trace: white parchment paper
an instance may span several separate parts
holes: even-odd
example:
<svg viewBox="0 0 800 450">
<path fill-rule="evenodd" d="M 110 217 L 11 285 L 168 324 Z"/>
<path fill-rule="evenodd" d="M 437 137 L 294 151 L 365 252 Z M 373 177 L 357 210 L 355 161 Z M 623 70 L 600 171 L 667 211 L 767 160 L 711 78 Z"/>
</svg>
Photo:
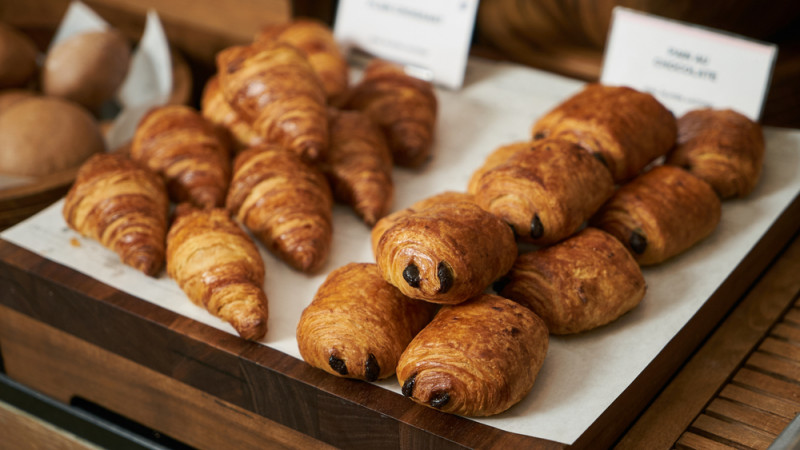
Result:
<svg viewBox="0 0 800 450">
<path fill-rule="evenodd" d="M 478 420 L 501 430 L 572 444 L 622 392 L 700 308 L 800 191 L 800 131 L 766 128 L 767 149 L 762 180 L 757 188 L 747 199 L 725 201 L 719 228 L 707 239 L 684 254 L 660 266 L 644 270 L 649 290 L 639 307 L 612 324 L 580 335 L 553 338 L 543 367 L 532 391 L 523 401 L 501 415 Z M 399 209 L 425 197 L 447 190 L 465 190 L 470 174 L 482 164 L 485 157 L 499 145 L 528 138 L 529 128 L 538 117 L 583 87 L 581 82 L 514 65 L 473 59 L 469 62 L 464 89 L 458 92 L 439 90 L 440 111 L 434 159 L 420 171 L 395 169 L 396 197 L 394 209 Z M 128 293 L 235 335 L 233 328 L 192 304 L 166 274 L 154 280 L 120 263 L 116 255 L 68 228 L 61 216 L 63 200 L 30 219 L 0 234 L 3 238 Z M 369 231 L 347 207 L 337 206 L 334 212 L 334 239 L 331 257 L 321 274 L 314 276 L 299 274 L 261 249 L 267 269 L 266 291 L 270 302 L 270 329 L 262 343 L 300 359 L 294 332 L 303 308 L 309 303 L 328 272 L 351 261 L 374 261 L 369 245 Z M 377 384 L 399 393 L 395 377 Z M 79 242 L 78 246 L 69 243 L 73 238 Z"/>
</svg>

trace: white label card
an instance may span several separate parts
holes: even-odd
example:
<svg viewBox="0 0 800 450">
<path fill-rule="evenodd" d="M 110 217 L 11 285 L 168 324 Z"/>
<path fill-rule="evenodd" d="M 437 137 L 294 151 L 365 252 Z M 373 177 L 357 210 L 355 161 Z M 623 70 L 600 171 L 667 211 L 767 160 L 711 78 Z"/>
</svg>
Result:
<svg viewBox="0 0 800 450">
<path fill-rule="evenodd" d="M 340 0 L 334 26 L 334 36 L 347 52 L 355 48 L 374 56 L 405 65 L 414 75 L 452 89 L 459 89 L 463 82 L 470 42 L 479 0 Z"/>
<path fill-rule="evenodd" d="M 617 7 L 614 11 L 600 80 L 603 84 L 624 85 L 653 94 L 678 117 L 690 110 L 706 107 L 733 109 L 757 121 L 760 117 L 777 53 L 777 46 L 709 29 Z"/>
</svg>

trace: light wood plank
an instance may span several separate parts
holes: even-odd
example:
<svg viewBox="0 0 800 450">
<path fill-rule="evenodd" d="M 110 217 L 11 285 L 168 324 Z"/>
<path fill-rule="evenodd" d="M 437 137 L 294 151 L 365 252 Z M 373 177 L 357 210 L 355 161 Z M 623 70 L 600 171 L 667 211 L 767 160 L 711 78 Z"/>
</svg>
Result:
<svg viewBox="0 0 800 450">
<path fill-rule="evenodd" d="M 759 351 L 753 353 L 747 361 L 746 364 L 748 367 L 755 368 L 760 371 L 774 374 L 796 381 L 800 381 L 800 363 L 775 356 L 771 354 Z"/>
<path fill-rule="evenodd" d="M 728 445 L 691 432 L 688 432 L 683 434 L 676 444 L 675 448 L 679 450 L 730 450 L 735 448 Z"/>
<path fill-rule="evenodd" d="M 39 449 L 62 450 L 91 450 L 100 448 L 91 443 L 41 420 L 34 416 L 9 404 L 0 402 L 0 448 L 13 449 Z"/>
<path fill-rule="evenodd" d="M 736 373 L 733 378 L 733 382 L 750 387 L 751 389 L 767 393 L 774 396 L 796 403 L 800 403 L 800 384 L 794 383 L 779 379 L 773 376 L 754 371 L 746 368 L 743 368 Z"/>
<path fill-rule="evenodd" d="M 701 433 L 716 436 L 726 441 L 743 445 L 756 450 L 766 450 L 775 439 L 776 435 L 770 435 L 736 422 L 728 422 L 703 414 L 698 417 L 690 427 L 697 433 Z"/>
<path fill-rule="evenodd" d="M 759 348 L 760 351 L 774 354 L 791 360 L 800 362 L 800 346 L 787 341 L 769 337 L 767 337 Z"/>
<path fill-rule="evenodd" d="M 736 403 L 725 399 L 715 398 L 706 409 L 707 414 L 733 421 L 740 422 L 756 429 L 761 430 L 768 434 L 776 436 L 781 433 L 792 420 L 780 416 L 757 409 L 751 407 L 740 403 Z"/>
<path fill-rule="evenodd" d="M 800 327 L 795 325 L 790 322 L 785 322 L 777 324 L 772 330 L 770 334 L 784 339 L 790 341 L 796 345 L 800 345 Z"/>
<path fill-rule="evenodd" d="M 729 384 L 720 392 L 719 397 L 739 402 L 764 411 L 772 413 L 789 420 L 793 419 L 800 411 L 800 404 L 771 396 L 745 387 Z"/>
</svg>

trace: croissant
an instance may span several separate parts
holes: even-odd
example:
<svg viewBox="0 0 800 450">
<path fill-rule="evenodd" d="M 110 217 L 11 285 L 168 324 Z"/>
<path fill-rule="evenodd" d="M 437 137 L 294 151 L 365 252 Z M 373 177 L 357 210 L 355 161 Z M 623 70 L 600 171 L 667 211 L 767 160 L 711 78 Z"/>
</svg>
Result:
<svg viewBox="0 0 800 450">
<path fill-rule="evenodd" d="M 119 255 L 122 262 L 150 276 L 157 276 L 164 263 L 169 201 L 164 183 L 158 175 L 124 155 L 116 153 L 93 154 L 79 169 L 74 184 L 67 193 L 62 212 L 64 218 L 69 226 L 83 235 L 96 240 Z"/>
<path fill-rule="evenodd" d="M 484 173 L 501 164 L 508 160 L 511 156 L 520 151 L 530 149 L 534 144 L 530 141 L 520 141 L 500 146 L 487 156 L 482 166 L 474 171 L 468 183 L 467 192 L 472 194 L 476 194 L 480 180 Z"/>
<path fill-rule="evenodd" d="M 334 375 L 372 381 L 393 375 L 400 355 L 414 336 L 430 321 L 434 311 L 434 304 L 408 298 L 382 278 L 376 265 L 372 263 L 350 263 L 331 272 L 318 290 L 311 304 L 304 309 L 297 327 L 297 340 L 301 357 L 311 365 Z"/>
<path fill-rule="evenodd" d="M 622 186 L 591 220 L 592 225 L 604 230 L 616 237 L 626 246 L 640 265 L 652 265 L 660 263 L 685 251 L 712 233 L 721 219 L 721 201 L 709 184 L 677 166 L 664 165 L 655 167 Z"/>
<path fill-rule="evenodd" d="M 555 243 L 575 233 L 584 222 L 591 217 L 614 192 L 614 184 L 609 172 L 602 163 L 573 143 L 558 139 L 544 139 L 535 142 L 530 149 L 516 152 L 503 163 L 485 172 L 476 183 L 476 202 L 483 208 L 499 217 L 511 225 L 520 241 L 541 245 Z"/>
<path fill-rule="evenodd" d="M 479 207 L 467 194 L 458 195 L 448 194 L 438 196 L 437 201 L 426 201 L 413 205 L 409 211 L 387 216 L 386 224 L 377 223 L 372 235 L 376 261 L 384 278 L 407 296 L 436 303 L 449 304 L 459 303 L 482 292 L 496 279 L 510 269 L 517 255 L 517 248 L 512 231 L 501 219 Z"/>
<path fill-rule="evenodd" d="M 433 319 L 411 342 L 401 356 L 396 370 L 402 393 L 416 402 L 445 412 L 468 416 L 490 416 L 504 411 L 520 401 L 532 388 L 545 359 L 549 342 L 548 330 L 543 321 L 528 309 L 510 300 L 492 294 L 483 294 L 460 304 L 443 306 Z"/>
<path fill-rule="evenodd" d="M 533 310 L 546 324 L 552 334 L 567 334 L 583 332 L 612 322 L 638 305 L 645 295 L 646 283 L 640 267 L 621 242 L 606 232 L 595 228 L 587 227 L 573 237 L 547 248 L 520 254 L 511 270 L 498 285 L 500 295 L 513 300 Z"/>
<path fill-rule="evenodd" d="M 249 46 L 234 46 L 221 51 L 217 56 L 218 74 L 223 95 L 233 109 L 252 125 L 254 131 L 267 143 L 279 145 L 297 153 L 309 162 L 323 159 L 328 146 L 328 136 L 325 92 L 312 67 L 300 52 L 289 44 L 274 41 L 257 43 Z"/>
<path fill-rule="evenodd" d="M 235 160 L 233 177 L 226 202 L 227 207 L 268 249 L 297 270 L 308 273 L 317 271 L 327 259 L 332 238 L 332 194 L 325 178 L 320 171 L 304 163 L 297 154 L 274 146 L 252 147 L 239 154 Z"/>
<path fill-rule="evenodd" d="M 314 19 L 300 18 L 286 24 L 275 25 L 262 29 L 255 37 L 255 42 L 278 40 L 292 45 L 301 51 L 306 57 L 321 81 L 330 103 L 335 104 L 349 88 L 349 71 L 347 63 L 334 37 L 332 30 L 325 24 Z"/>
<path fill-rule="evenodd" d="M 688 112 L 678 119 L 678 143 L 667 159 L 666 163 L 680 166 L 709 183 L 722 199 L 747 196 L 757 185 L 761 173 L 765 149 L 764 137 L 760 125 L 734 110 L 701 109 Z"/>
<path fill-rule="evenodd" d="M 167 272 L 178 284 L 192 302 L 206 309 L 212 314 L 230 323 L 242 338 L 254 340 L 262 339 L 267 332 L 268 302 L 263 289 L 265 274 L 265 267 L 256 245 L 223 208 L 201 210 L 184 203 L 177 206 L 174 220 L 167 237 Z"/>
<path fill-rule="evenodd" d="M 387 214 L 391 206 L 394 193 L 391 156 L 382 134 L 367 116 L 357 111 L 341 111 L 332 109 L 329 113 L 330 145 L 324 171 L 329 179 L 335 198 L 351 206 L 366 224 L 372 226 L 379 219 Z"/>
<path fill-rule="evenodd" d="M 264 140 L 253 130 L 252 125 L 230 106 L 222 94 L 219 84 L 219 77 L 215 74 L 207 82 L 203 89 L 201 101 L 201 114 L 208 121 L 224 131 L 235 143 L 234 147 L 237 151 L 252 146 L 256 146 L 262 144 Z"/>
<path fill-rule="evenodd" d="M 396 165 L 413 168 L 419 167 L 430 158 L 435 129 L 437 112 L 437 100 L 431 84 L 405 74 L 402 68 L 383 60 L 373 59 L 366 68 L 362 80 L 352 89 L 345 104 L 347 109 L 356 109 L 362 111 L 375 121 L 387 137 L 387 141 Z"/>
<path fill-rule="evenodd" d="M 134 135 L 130 151 L 132 158 L 145 164 L 151 169 L 164 177 L 170 198 L 176 202 L 189 202 L 199 207 L 206 208 L 222 206 L 224 201 L 230 177 L 230 151 L 213 127 L 193 108 L 182 105 L 169 105 L 156 108 L 147 113 L 138 126 Z"/>
<path fill-rule="evenodd" d="M 677 134 L 676 120 L 672 113 L 650 94 L 641 92 L 628 87 L 613 87 L 593 83 L 559 105 L 538 120 L 531 129 L 534 141 L 547 137 L 565 139 L 577 144 L 603 161 L 611 172 L 615 182 L 627 181 L 642 171 L 650 162 L 667 153 L 674 145 Z"/>
</svg>

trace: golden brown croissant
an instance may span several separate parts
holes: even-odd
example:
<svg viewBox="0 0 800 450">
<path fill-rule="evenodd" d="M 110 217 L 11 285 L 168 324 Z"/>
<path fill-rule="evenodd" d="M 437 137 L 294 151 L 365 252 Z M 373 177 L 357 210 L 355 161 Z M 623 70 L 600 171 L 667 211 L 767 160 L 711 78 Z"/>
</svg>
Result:
<svg viewBox="0 0 800 450">
<path fill-rule="evenodd" d="M 534 140 L 550 137 L 565 139 L 576 143 L 603 161 L 611 172 L 615 182 L 623 182 L 635 176 L 652 161 L 668 152 L 674 145 L 677 134 L 676 120 L 672 113 L 651 95 L 626 87 L 616 87 L 590 83 L 581 91 L 565 101 L 539 119 L 533 126 L 532 133 Z"/>
<path fill-rule="evenodd" d="M 466 191 L 472 194 L 476 194 L 479 182 L 484 173 L 505 162 L 513 155 L 518 152 L 523 150 L 530 149 L 534 144 L 530 141 L 520 141 L 500 146 L 487 156 L 482 166 L 475 170 L 471 176 Z"/>
<path fill-rule="evenodd" d="M 217 64 L 221 89 L 226 100 L 245 120 L 251 123 L 254 131 L 267 143 L 280 145 L 297 153 L 309 162 L 323 159 L 328 147 L 328 136 L 325 92 L 313 69 L 303 55 L 291 45 L 279 42 L 262 42 L 253 45 L 229 47 L 217 54 Z"/>
<path fill-rule="evenodd" d="M 308 18 L 300 18 L 286 24 L 275 25 L 262 29 L 255 37 L 255 41 L 265 41 L 278 40 L 292 45 L 300 50 L 306 57 L 321 81 L 330 103 L 335 104 L 347 90 L 349 86 L 349 70 L 343 54 L 334 38 L 332 30 L 325 24 L 317 20 Z"/>
<path fill-rule="evenodd" d="M 650 265 L 657 264 L 681 253 L 709 235 L 718 225 L 721 215 L 721 202 L 709 184 L 677 166 L 657 166 L 622 186 L 591 220 L 593 225 L 606 231 L 621 241 L 631 252 L 640 265 Z"/>
<path fill-rule="evenodd" d="M 199 207 L 207 208 L 223 206 L 230 177 L 230 151 L 226 143 L 209 123 L 193 108 L 182 105 L 169 105 L 152 109 L 139 123 L 131 145 L 131 158 L 146 164 L 150 169 L 164 176 L 171 199 L 176 202 L 189 202 Z"/>
<path fill-rule="evenodd" d="M 104 246 L 119 254 L 122 262 L 135 268 L 150 276 L 158 275 L 164 263 L 169 202 L 163 181 L 158 175 L 124 155 L 113 153 L 102 153 L 91 156 L 80 168 L 73 185 L 67 194 L 62 212 L 64 218 L 70 227 L 82 234 L 98 241 Z"/>
<path fill-rule="evenodd" d="M 492 294 L 483 294 L 460 304 L 443 306 L 434 318 L 412 341 L 402 354 L 396 370 L 403 394 L 416 402 L 445 412 L 469 416 L 490 416 L 506 410 L 521 400 L 531 390 L 547 353 L 549 338 L 547 327 L 532 311 L 510 300 Z"/>
<path fill-rule="evenodd" d="M 224 130 L 233 141 L 235 150 L 238 151 L 247 147 L 259 145 L 263 143 L 264 139 L 253 131 L 251 123 L 246 120 L 228 104 L 227 100 L 225 99 L 219 86 L 219 77 L 215 74 L 208 81 L 204 87 L 201 100 L 201 113 L 205 119 L 220 128 Z"/>
<path fill-rule="evenodd" d="M 429 322 L 434 311 L 434 304 L 408 298 L 382 278 L 376 265 L 371 263 L 350 263 L 331 272 L 318 290 L 312 302 L 302 313 L 296 332 L 299 350 L 304 360 L 311 365 L 334 375 L 371 381 L 393 376 L 400 355 L 414 336 Z"/>
<path fill-rule="evenodd" d="M 477 203 L 483 208 L 501 218 L 511 225 L 520 241 L 543 245 L 557 242 L 575 233 L 584 222 L 591 217 L 614 192 L 614 184 L 610 174 L 603 164 L 575 144 L 561 139 L 544 139 L 534 143 L 530 149 L 516 152 L 503 163 L 485 172 L 475 184 Z"/>
<path fill-rule="evenodd" d="M 678 141 L 677 146 L 668 157 L 667 163 L 681 166 L 696 176 L 708 182 L 722 199 L 746 196 L 754 189 L 760 177 L 765 149 L 764 137 L 760 125 L 734 110 L 701 109 L 688 112 L 678 120 Z"/>
<path fill-rule="evenodd" d="M 567 334 L 585 331 L 610 323 L 637 306 L 645 295 L 646 285 L 641 269 L 622 243 L 608 233 L 595 228 L 587 227 L 574 236 L 550 247 L 521 254 L 510 271 L 498 284 L 502 286 L 499 294 L 533 310 L 547 325 L 552 334 Z"/>
<path fill-rule="evenodd" d="M 384 278 L 407 296 L 436 303 L 449 304 L 459 303 L 484 291 L 491 283 L 510 269 L 517 255 L 517 249 L 512 230 L 501 219 L 479 207 L 468 194 L 445 193 L 414 205 L 408 210 L 389 215 L 377 223 L 371 236 L 376 260 Z"/>
<path fill-rule="evenodd" d="M 262 339 L 267 331 L 268 307 L 267 298 L 263 288 L 265 273 L 264 264 L 256 245 L 224 209 L 211 209 L 201 210 L 184 203 L 177 206 L 174 220 L 167 237 L 167 272 L 178 284 L 192 302 L 206 309 L 212 314 L 230 323 L 242 338 L 254 340 Z"/>
<path fill-rule="evenodd" d="M 227 208 L 271 251 L 295 269 L 308 273 L 317 271 L 327 259 L 332 238 L 332 196 L 327 181 L 320 171 L 304 163 L 297 154 L 274 146 L 252 147 L 236 156 L 233 177 L 227 199 Z"/>
<path fill-rule="evenodd" d="M 437 109 L 437 100 L 431 84 L 405 74 L 402 68 L 386 61 L 375 59 L 368 64 L 361 81 L 351 90 L 345 108 L 361 110 L 374 120 L 385 134 L 396 165 L 414 168 L 419 167 L 430 158 L 436 123 Z"/>
<path fill-rule="evenodd" d="M 367 225 L 371 226 L 388 213 L 392 203 L 394 192 L 392 177 L 392 162 L 390 153 L 383 136 L 369 117 L 358 111 L 342 111 L 331 109 L 329 113 L 330 121 L 330 145 L 324 171 L 328 177 L 336 199 L 350 205 Z"/>
</svg>

